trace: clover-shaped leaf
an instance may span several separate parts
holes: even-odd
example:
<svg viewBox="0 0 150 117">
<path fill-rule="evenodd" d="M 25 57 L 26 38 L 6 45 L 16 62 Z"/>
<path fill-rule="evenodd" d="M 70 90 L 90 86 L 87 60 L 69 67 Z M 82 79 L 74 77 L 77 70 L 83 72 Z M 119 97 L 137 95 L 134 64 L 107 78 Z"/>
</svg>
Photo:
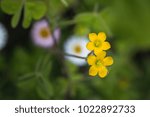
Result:
<svg viewBox="0 0 150 117">
<path fill-rule="evenodd" d="M 19 9 L 22 3 L 22 0 L 2 0 L 1 3 L 1 9 L 6 13 L 10 15 L 14 15 Z"/>
<path fill-rule="evenodd" d="M 13 15 L 11 23 L 12 27 L 16 27 L 19 21 L 22 9 L 23 5 L 23 1 L 21 0 L 2 0 L 1 3 L 1 9 L 6 13 L 10 15 Z"/>
<path fill-rule="evenodd" d="M 45 15 L 46 11 L 46 4 L 45 6 L 44 2 L 40 1 L 27 1 L 25 4 L 24 14 L 23 27 L 25 28 L 29 27 L 30 23 L 31 23 L 32 19 L 36 20 L 40 19 Z"/>
<path fill-rule="evenodd" d="M 12 27 L 15 28 L 17 25 L 19 21 L 21 14 L 23 8 L 24 13 L 23 26 L 25 28 L 26 28 L 30 26 L 31 22 L 33 19 L 36 20 L 40 19 L 45 15 L 46 11 L 46 6 L 44 2 L 39 0 L 38 1 L 36 0 L 25 0 L 27 1 L 23 0 L 2 0 L 0 3 L 1 9 L 6 13 L 10 15 L 13 15 L 11 22 Z"/>
</svg>

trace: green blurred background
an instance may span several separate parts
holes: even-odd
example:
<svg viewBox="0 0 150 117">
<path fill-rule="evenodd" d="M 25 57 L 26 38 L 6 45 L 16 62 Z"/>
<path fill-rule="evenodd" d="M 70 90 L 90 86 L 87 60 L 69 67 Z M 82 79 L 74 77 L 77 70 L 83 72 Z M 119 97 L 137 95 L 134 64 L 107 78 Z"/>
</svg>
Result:
<svg viewBox="0 0 150 117">
<path fill-rule="evenodd" d="M 150 99 L 150 27 L 150 0 L 46 0 L 49 2 L 48 15 L 61 29 L 61 40 L 60 38 L 59 48 L 62 48 L 64 43 L 69 36 L 74 35 L 86 35 L 90 32 L 98 32 L 102 31 L 106 32 L 108 36 L 107 40 L 111 43 L 112 47 L 109 53 L 114 59 L 114 64 L 110 67 L 110 71 L 108 75 L 104 80 L 97 77 L 93 77 L 88 76 L 88 72 L 89 66 L 79 67 L 66 60 L 60 61 L 60 57 L 34 45 L 30 38 L 31 25 L 26 29 L 22 27 L 22 15 L 17 28 L 11 28 L 11 20 L 12 16 L 7 14 L 0 10 L 0 22 L 3 23 L 8 31 L 9 38 L 6 47 L 0 51 L 0 99 L 101 99 Z M 64 63 L 66 66 L 64 69 Z"/>
</svg>

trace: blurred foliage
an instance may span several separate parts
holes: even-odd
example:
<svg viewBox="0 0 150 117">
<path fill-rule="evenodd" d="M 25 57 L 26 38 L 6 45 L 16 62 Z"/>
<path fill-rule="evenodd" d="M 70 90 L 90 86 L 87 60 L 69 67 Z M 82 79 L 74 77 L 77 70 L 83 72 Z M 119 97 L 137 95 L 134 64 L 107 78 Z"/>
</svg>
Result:
<svg viewBox="0 0 150 117">
<path fill-rule="evenodd" d="M 149 36 L 150 38 L 150 13 L 150 1 L 148 0 L 80 0 L 12 0 L 1 0 L 0 5 L 1 10 L 0 13 L 0 22 L 5 25 L 9 32 L 9 37 L 7 46 L 2 50 L 0 52 L 0 99 L 150 99 L 150 41 Z M 41 48 L 35 47 L 30 40 L 30 36 L 27 36 L 30 32 L 30 28 L 33 21 L 43 19 L 41 18 L 46 18 L 51 22 L 53 27 L 57 26 L 62 29 L 62 35 L 59 46 L 63 48 L 63 44 L 68 37 L 73 34 L 80 35 L 86 35 L 90 32 L 97 32 L 103 31 L 107 33 L 109 42 L 111 42 L 112 48 L 109 55 L 113 56 L 115 62 L 109 70 L 110 72 L 105 79 L 99 79 L 98 77 L 92 78 L 88 75 L 88 66 L 79 67 L 67 61 L 53 53 Z M 22 29 L 21 27 L 20 20 L 23 21 L 23 27 L 29 27 L 29 29 Z M 12 30 L 10 24 L 16 28 Z M 12 15 L 12 19 L 9 15 Z"/>
<path fill-rule="evenodd" d="M 23 27 L 28 28 L 32 20 L 33 19 L 37 20 L 43 18 L 41 17 L 45 16 L 46 10 L 46 6 L 43 1 L 37 0 L 39 1 L 35 0 L 13 0 L 15 1 L 9 0 L 2 0 L 1 5 L 2 10 L 6 13 L 12 15 L 13 15 L 11 22 L 12 27 L 16 27 L 19 21 L 21 14 L 23 8 L 24 16 Z"/>
</svg>

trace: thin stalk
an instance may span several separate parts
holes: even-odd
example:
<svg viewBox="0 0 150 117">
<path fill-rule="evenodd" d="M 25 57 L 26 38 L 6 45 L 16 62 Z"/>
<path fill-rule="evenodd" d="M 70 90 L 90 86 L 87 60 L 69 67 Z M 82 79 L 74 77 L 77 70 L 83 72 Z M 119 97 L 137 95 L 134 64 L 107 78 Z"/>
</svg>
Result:
<svg viewBox="0 0 150 117">
<path fill-rule="evenodd" d="M 82 57 L 77 55 L 66 53 L 62 51 L 58 48 L 54 48 L 53 50 L 49 50 L 50 52 L 57 55 L 64 56 L 74 57 L 80 59 L 86 59 L 86 57 Z M 90 53 L 89 52 L 89 54 L 90 54 Z"/>
<path fill-rule="evenodd" d="M 92 50 L 88 55 L 88 56 L 92 54 L 93 52 Z"/>
<path fill-rule="evenodd" d="M 73 57 L 81 59 L 86 59 L 86 57 L 83 57 L 71 54 L 65 53 L 63 54 L 66 56 Z"/>
</svg>

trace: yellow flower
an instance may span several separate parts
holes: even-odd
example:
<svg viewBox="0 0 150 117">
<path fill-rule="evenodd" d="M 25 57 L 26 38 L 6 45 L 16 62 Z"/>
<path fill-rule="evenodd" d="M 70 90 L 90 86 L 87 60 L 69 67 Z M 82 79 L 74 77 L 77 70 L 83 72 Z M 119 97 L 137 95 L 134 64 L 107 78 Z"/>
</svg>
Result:
<svg viewBox="0 0 150 117">
<path fill-rule="evenodd" d="M 106 34 L 103 32 L 99 32 L 97 36 L 95 33 L 90 33 L 89 36 L 90 42 L 88 42 L 86 46 L 88 50 L 93 51 L 95 51 L 93 52 L 97 55 L 100 51 L 107 50 L 112 47 L 110 46 L 109 42 L 104 41 L 106 40 Z"/>
<path fill-rule="evenodd" d="M 100 51 L 102 52 L 97 53 L 97 56 L 93 55 L 89 55 L 87 59 L 88 64 L 92 66 L 90 67 L 89 71 L 89 75 L 94 76 L 98 75 L 97 74 L 102 78 L 103 78 L 108 74 L 108 70 L 107 70 L 106 66 L 109 66 L 113 64 L 113 58 L 109 56 L 108 57 L 104 57 L 106 56 L 106 52 L 104 51 Z"/>
</svg>

